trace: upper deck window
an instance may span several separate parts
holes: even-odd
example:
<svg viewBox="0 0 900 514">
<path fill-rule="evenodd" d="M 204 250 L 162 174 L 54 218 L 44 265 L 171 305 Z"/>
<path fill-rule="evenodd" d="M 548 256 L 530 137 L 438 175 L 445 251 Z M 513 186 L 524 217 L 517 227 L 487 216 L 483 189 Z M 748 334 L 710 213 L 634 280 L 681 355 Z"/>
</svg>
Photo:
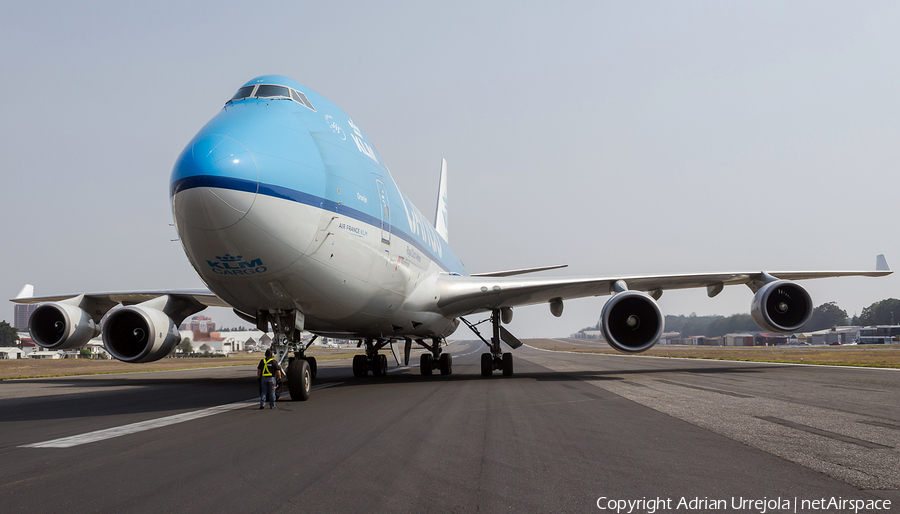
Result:
<svg viewBox="0 0 900 514">
<path fill-rule="evenodd" d="M 258 86 L 255 96 L 260 98 L 265 97 L 283 97 L 290 98 L 290 91 L 288 87 L 277 85 L 264 84 Z"/>
<path fill-rule="evenodd" d="M 230 100 L 236 100 L 245 98 L 249 96 L 253 92 L 254 85 L 245 86 L 240 88 L 237 92 Z"/>
</svg>

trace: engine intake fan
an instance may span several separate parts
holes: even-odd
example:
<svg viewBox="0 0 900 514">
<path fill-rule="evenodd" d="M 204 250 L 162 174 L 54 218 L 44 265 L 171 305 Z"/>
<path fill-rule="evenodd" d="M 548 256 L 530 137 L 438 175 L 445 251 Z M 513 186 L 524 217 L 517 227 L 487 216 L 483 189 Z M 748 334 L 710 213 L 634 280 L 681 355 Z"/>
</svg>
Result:
<svg viewBox="0 0 900 514">
<path fill-rule="evenodd" d="M 616 294 L 606 302 L 601 313 L 601 328 L 603 336 L 610 345 L 620 351 L 630 353 L 642 352 L 654 346 L 661 336 L 664 329 L 664 319 L 656 302 L 648 294 L 638 291 L 624 291 Z"/>
</svg>

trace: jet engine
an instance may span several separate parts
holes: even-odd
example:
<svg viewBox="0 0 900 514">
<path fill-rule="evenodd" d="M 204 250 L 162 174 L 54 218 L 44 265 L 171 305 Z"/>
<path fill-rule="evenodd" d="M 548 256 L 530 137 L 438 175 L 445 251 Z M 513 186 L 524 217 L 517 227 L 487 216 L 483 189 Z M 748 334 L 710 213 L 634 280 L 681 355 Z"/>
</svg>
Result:
<svg viewBox="0 0 900 514">
<path fill-rule="evenodd" d="M 132 305 L 110 312 L 103 326 L 103 342 L 108 352 L 118 360 L 131 363 L 139 363 L 156 361 L 170 354 L 181 341 L 181 335 L 175 322 L 163 312 L 157 309 L 143 305 Z"/>
<path fill-rule="evenodd" d="M 34 341 L 42 347 L 57 350 L 65 350 L 82 348 L 93 338 L 100 334 L 100 328 L 86 311 L 75 305 L 60 302 L 44 303 L 37 307 L 32 314 L 29 321 L 29 331 Z"/>
<path fill-rule="evenodd" d="M 784 333 L 795 331 L 804 326 L 812 316 L 813 308 L 811 297 L 805 289 L 793 282 L 782 280 L 777 280 L 764 285 L 756 292 L 751 305 L 751 313 L 754 320 L 760 327 L 768 331 Z"/>
<path fill-rule="evenodd" d="M 645 351 L 655 345 L 662 335 L 664 327 L 664 319 L 656 302 L 648 294 L 637 291 L 624 291 L 616 294 L 606 302 L 601 313 L 601 328 L 603 336 L 608 343 L 616 349 L 623 352 L 634 353 Z"/>
</svg>

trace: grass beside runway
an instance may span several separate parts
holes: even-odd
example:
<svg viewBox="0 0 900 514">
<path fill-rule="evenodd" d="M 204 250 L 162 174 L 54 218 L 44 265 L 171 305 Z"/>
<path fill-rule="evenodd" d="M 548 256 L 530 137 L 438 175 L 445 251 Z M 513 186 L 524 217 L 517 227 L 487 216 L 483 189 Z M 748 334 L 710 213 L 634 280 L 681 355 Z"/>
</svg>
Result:
<svg viewBox="0 0 900 514">
<path fill-rule="evenodd" d="M 669 357 L 762 362 L 808 364 L 887 368 L 900 368 L 900 343 L 899 344 L 877 345 L 818 347 L 704 347 L 667 345 L 655 347 L 639 355 L 662 357 Z M 623 354 L 607 346 L 595 345 L 602 340 L 582 345 L 568 339 L 530 339 L 522 341 L 529 345 L 541 349 L 582 353 L 611 354 Z"/>
<path fill-rule="evenodd" d="M 161 371 L 215 367 L 256 365 L 262 357 L 262 353 L 258 352 L 249 354 L 241 352 L 222 358 L 165 358 L 151 363 L 131 364 L 113 360 L 75 359 L 24 359 L 0 360 L 0 380 L 53 377 L 83 375 Z M 310 349 L 307 354 L 315 357 L 318 361 L 348 359 L 360 351 L 354 350 Z"/>
</svg>

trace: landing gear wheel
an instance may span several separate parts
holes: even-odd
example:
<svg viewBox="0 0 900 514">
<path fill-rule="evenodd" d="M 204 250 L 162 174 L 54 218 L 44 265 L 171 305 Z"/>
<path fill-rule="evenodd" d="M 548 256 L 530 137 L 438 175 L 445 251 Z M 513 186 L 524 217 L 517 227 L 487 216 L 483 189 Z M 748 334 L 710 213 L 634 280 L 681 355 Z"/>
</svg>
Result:
<svg viewBox="0 0 900 514">
<path fill-rule="evenodd" d="M 307 361 L 303 359 L 296 359 L 289 364 L 287 372 L 288 378 L 288 387 L 292 400 L 297 401 L 306 401 L 310 395 L 312 377 L 310 367 Z"/>
<path fill-rule="evenodd" d="M 481 372 L 482 376 L 487 377 L 492 376 L 493 366 L 493 359 L 491 353 L 483 353 L 481 356 Z"/>
<path fill-rule="evenodd" d="M 422 353 L 420 363 L 421 371 L 421 375 L 426 376 L 431 376 L 433 371 L 433 356 L 429 353 Z"/>
<path fill-rule="evenodd" d="M 373 358 L 372 368 L 373 376 L 382 376 L 386 375 L 387 371 L 387 359 L 386 355 L 376 354 Z"/>
<path fill-rule="evenodd" d="M 510 353 L 504 353 L 502 356 L 502 368 L 503 376 L 513 376 L 513 355 Z"/>
<path fill-rule="evenodd" d="M 442 353 L 439 359 L 439 365 L 440 371 L 442 375 L 450 375 L 452 372 L 452 356 L 447 353 Z"/>
<path fill-rule="evenodd" d="M 365 355 L 355 355 L 353 358 L 352 365 L 353 373 L 355 377 L 362 377 L 366 376 L 367 372 L 366 364 L 367 364 Z"/>
<path fill-rule="evenodd" d="M 317 374 L 317 363 L 315 358 L 313 357 L 305 357 L 306 361 L 307 361 L 310 368 L 311 376 L 314 380 L 316 378 Z"/>
</svg>

